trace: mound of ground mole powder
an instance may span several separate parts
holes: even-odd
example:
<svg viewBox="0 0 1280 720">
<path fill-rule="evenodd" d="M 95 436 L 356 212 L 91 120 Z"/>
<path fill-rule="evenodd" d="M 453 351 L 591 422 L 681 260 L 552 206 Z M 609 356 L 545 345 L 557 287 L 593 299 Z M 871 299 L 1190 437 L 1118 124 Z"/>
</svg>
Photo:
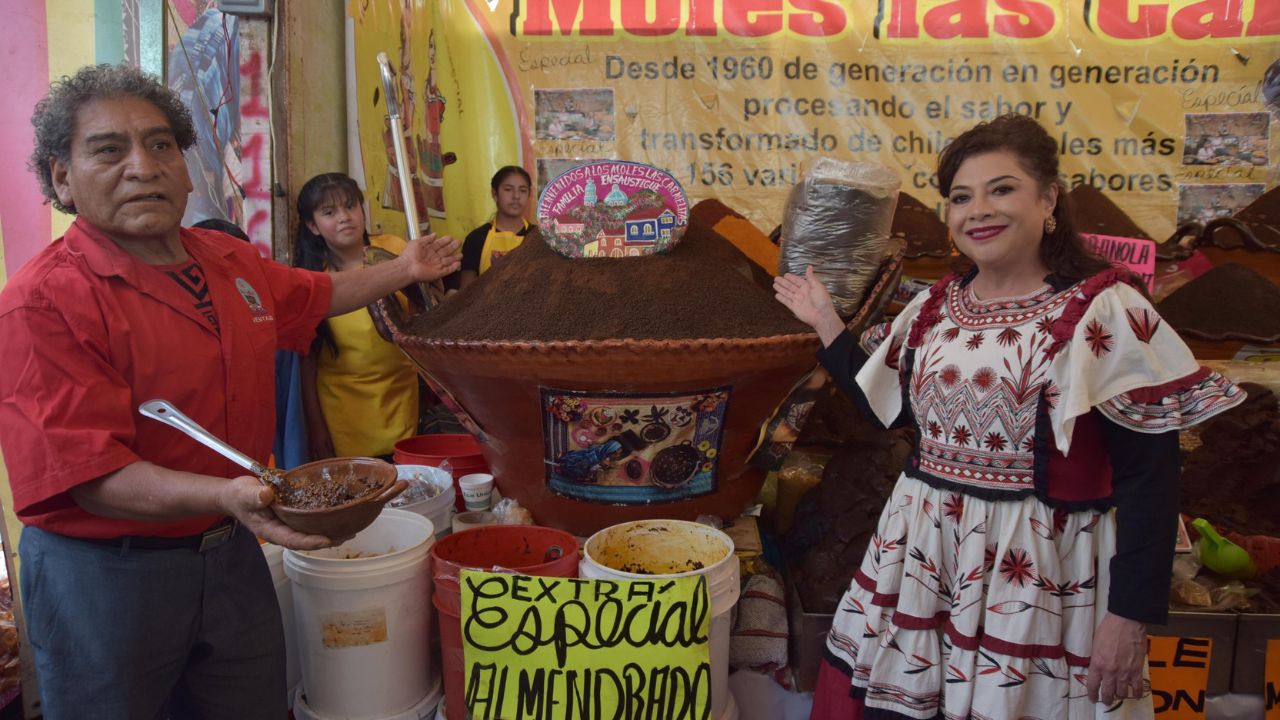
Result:
<svg viewBox="0 0 1280 720">
<path fill-rule="evenodd" d="M 1070 216 L 1078 232 L 1133 238 L 1153 239 L 1144 231 L 1121 209 L 1100 191 L 1088 184 L 1080 184 L 1068 193 Z"/>
<path fill-rule="evenodd" d="M 1194 517 L 1204 517 L 1221 530 L 1232 530 L 1245 535 L 1268 535 L 1280 537 L 1280 406 L 1274 393 L 1261 385 L 1245 383 L 1241 387 L 1249 394 L 1243 403 L 1212 418 L 1200 427 L 1200 445 L 1184 457 L 1179 510 Z"/>
<path fill-rule="evenodd" d="M 1180 333 L 1206 340 L 1240 339 L 1261 342 L 1273 342 L 1280 339 L 1280 287 L 1250 268 L 1234 263 L 1227 263 L 1216 267 L 1179 288 L 1157 305 L 1160 315 Z"/>
<path fill-rule="evenodd" d="M 729 242 L 702 224 L 694 221 L 679 244 L 667 254 L 640 257 L 568 259 L 549 249 L 535 229 L 523 243 L 470 285 L 433 310 L 416 316 L 407 330 L 414 335 L 444 340 L 535 341 L 628 339 L 748 338 L 812 332 L 752 278 L 751 262 Z"/>
</svg>

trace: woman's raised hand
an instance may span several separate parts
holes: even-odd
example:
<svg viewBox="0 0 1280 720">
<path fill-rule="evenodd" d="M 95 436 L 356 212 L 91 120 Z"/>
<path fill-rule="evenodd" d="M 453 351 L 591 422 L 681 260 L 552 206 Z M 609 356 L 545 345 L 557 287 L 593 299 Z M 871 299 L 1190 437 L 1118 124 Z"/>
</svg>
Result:
<svg viewBox="0 0 1280 720">
<path fill-rule="evenodd" d="M 831 297 L 823 284 L 816 278 L 812 266 L 807 266 L 804 277 L 789 273 L 776 277 L 773 282 L 776 299 L 790 309 L 797 319 L 813 327 L 818 334 L 824 346 L 829 346 L 844 328 L 844 324 L 836 312 Z"/>
</svg>

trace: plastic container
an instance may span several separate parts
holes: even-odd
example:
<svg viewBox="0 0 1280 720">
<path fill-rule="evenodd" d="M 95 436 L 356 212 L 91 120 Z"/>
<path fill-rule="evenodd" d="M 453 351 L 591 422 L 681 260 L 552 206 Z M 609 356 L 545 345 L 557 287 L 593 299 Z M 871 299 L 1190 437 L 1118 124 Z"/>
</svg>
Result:
<svg viewBox="0 0 1280 720">
<path fill-rule="evenodd" d="M 286 658 L 286 687 L 292 692 L 299 685 L 301 674 L 297 651 L 297 634 L 292 594 L 292 586 L 284 567 L 283 553 L 285 549 L 281 546 L 264 542 L 261 547 L 269 568 L 280 608 L 285 640 Z"/>
<path fill-rule="evenodd" d="M 303 687 L 310 711 L 321 717 L 331 716 L 351 720 L 382 720 L 415 708 L 439 681 L 431 660 L 431 582 L 428 553 L 434 542 L 434 529 L 429 519 L 405 510 L 385 509 L 370 526 L 342 545 L 317 551 L 284 551 L 284 566 L 292 585 Z"/>
<path fill-rule="evenodd" d="M 381 720 L 431 720 L 437 717 L 437 712 L 441 704 L 442 688 L 438 677 L 432 690 L 416 705 L 404 711 L 378 719 Z M 305 693 L 300 688 L 293 696 L 293 701 L 291 707 L 293 717 L 297 720 L 344 720 L 344 719 L 318 713 L 310 707 Z"/>
<path fill-rule="evenodd" d="M 409 487 L 401 494 L 388 503 L 388 507 L 410 511 L 431 520 L 435 530 L 437 540 L 451 532 L 452 521 L 456 491 L 449 473 L 437 467 L 422 465 L 397 465 L 398 477 L 409 482 Z M 423 488 L 429 485 L 439 489 L 440 493 L 432 496 Z"/>
<path fill-rule="evenodd" d="M 448 720 L 466 719 L 463 649 L 461 631 L 461 589 L 459 583 L 460 571 L 465 568 L 487 570 L 497 567 L 527 575 L 550 577 L 578 577 L 579 547 L 577 540 L 566 532 L 539 526 L 492 525 L 456 532 L 437 543 L 431 550 L 433 580 L 435 589 L 434 604 L 439 613 L 445 695 L 448 706 Z"/>
<path fill-rule="evenodd" d="M 457 479 L 467 474 L 489 472 L 489 466 L 482 453 L 481 445 L 469 434 L 426 434 L 403 439 L 394 445 L 393 459 L 396 464 L 423 465 L 438 467 L 443 461 L 448 460 L 451 466 L 455 490 L 455 509 L 460 512 L 465 510 L 461 493 L 457 485 Z"/>
<path fill-rule="evenodd" d="M 641 580 L 706 575 L 712 615 L 709 628 L 712 708 L 711 717 L 715 720 L 737 720 L 738 711 L 728 685 L 730 631 L 732 627 L 732 611 L 740 595 L 740 569 L 732 539 L 721 531 L 699 523 L 675 520 L 645 520 L 619 524 L 597 532 L 586 541 L 578 575 L 588 579 Z"/>
</svg>

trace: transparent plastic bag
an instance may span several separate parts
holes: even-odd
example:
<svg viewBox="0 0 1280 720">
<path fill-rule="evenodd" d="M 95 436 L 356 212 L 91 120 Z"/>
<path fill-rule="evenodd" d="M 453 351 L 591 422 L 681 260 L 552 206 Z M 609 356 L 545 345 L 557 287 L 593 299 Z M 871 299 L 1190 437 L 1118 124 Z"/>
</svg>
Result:
<svg viewBox="0 0 1280 720">
<path fill-rule="evenodd" d="M 497 517 L 498 524 L 507 525 L 533 525 L 533 520 L 530 512 L 524 508 L 513 498 L 504 498 L 494 505 L 492 511 Z"/>
<path fill-rule="evenodd" d="M 806 265 L 812 265 L 816 274 L 831 295 L 838 314 L 847 319 L 857 312 L 868 288 L 873 285 L 882 260 L 888 250 L 893 214 L 902 179 L 889 168 L 874 162 L 849 162 L 827 157 L 819 157 L 805 163 L 802 179 L 789 194 L 784 213 L 779 272 L 804 275 Z"/>
</svg>

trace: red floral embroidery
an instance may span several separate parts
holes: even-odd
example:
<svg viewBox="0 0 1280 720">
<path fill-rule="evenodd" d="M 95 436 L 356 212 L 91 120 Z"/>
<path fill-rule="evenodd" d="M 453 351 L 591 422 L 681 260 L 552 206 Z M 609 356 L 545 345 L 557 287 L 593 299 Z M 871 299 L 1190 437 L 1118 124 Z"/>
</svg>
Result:
<svg viewBox="0 0 1280 720">
<path fill-rule="evenodd" d="M 932 438 L 938 438 L 942 433 L 942 428 L 935 420 L 929 420 L 927 427 L 927 431 Z"/>
<path fill-rule="evenodd" d="M 1086 325 L 1085 332 L 1085 340 L 1096 357 L 1100 357 L 1105 354 L 1111 351 L 1114 341 L 1113 335 L 1109 331 L 1103 324 L 1096 320 L 1092 320 Z"/>
<path fill-rule="evenodd" d="M 1021 339 L 1021 333 L 1016 329 L 1012 327 L 1007 327 L 999 333 L 997 340 L 1001 346 L 1010 347 L 1014 345 L 1017 341 Z"/>
<path fill-rule="evenodd" d="M 957 425 L 952 431 L 952 441 L 961 446 L 968 446 L 970 441 L 972 438 L 972 432 L 964 425 Z"/>
<path fill-rule="evenodd" d="M 1022 449 L 1026 452 L 1033 452 L 1035 448 L 1035 441 L 1034 436 L 1028 435 L 1021 443 Z"/>
<path fill-rule="evenodd" d="M 1127 308 L 1126 313 L 1129 324 L 1135 335 L 1141 341 L 1148 344 L 1161 324 L 1161 320 L 1157 313 L 1149 309 L 1143 308 Z"/>
<path fill-rule="evenodd" d="M 960 328 L 954 326 L 949 328 L 942 333 L 942 337 L 945 342 L 953 341 L 957 338 L 960 332 Z"/>
<path fill-rule="evenodd" d="M 1033 582 L 1037 578 L 1034 568 L 1034 564 L 1026 551 L 1020 548 L 1011 548 L 1006 553 L 1000 564 L 1000 574 L 1007 583 L 1024 587 L 1029 582 Z"/>
<path fill-rule="evenodd" d="M 955 273 L 951 273 L 934 284 L 929 290 L 929 297 L 924 303 L 912 326 L 908 336 L 908 347 L 917 348 L 921 346 L 924 335 L 941 319 L 939 310 L 946 294 L 947 287 L 961 276 Z"/>
<path fill-rule="evenodd" d="M 1099 273 L 1078 285 L 1079 295 L 1070 301 L 1054 324 L 1051 333 L 1055 342 L 1045 351 L 1050 359 L 1069 342 L 1074 333 L 1076 326 L 1083 317 L 1088 307 L 1096 296 L 1105 289 L 1120 282 L 1126 282 L 1137 287 L 1137 279 L 1127 270 L 1116 268 Z"/>
<path fill-rule="evenodd" d="M 987 434 L 983 442 L 987 449 L 996 452 L 1003 451 L 1007 444 L 1005 437 L 998 432 L 992 431 Z"/>
<path fill-rule="evenodd" d="M 943 508 L 945 516 L 954 521 L 959 521 L 963 512 L 964 504 L 964 496 L 958 493 L 949 493 L 944 502 Z"/>
<path fill-rule="evenodd" d="M 991 367 L 982 367 L 977 370 L 972 379 L 975 386 L 984 392 L 990 389 L 996 383 L 996 373 Z"/>
<path fill-rule="evenodd" d="M 965 344 L 967 349 L 971 351 L 975 350 L 981 347 L 985 338 L 984 332 L 977 332 L 968 339 Z"/>
<path fill-rule="evenodd" d="M 1051 317 L 1046 315 L 1040 318 L 1036 323 L 1036 331 L 1047 335 L 1052 333 L 1053 329 L 1054 321 Z"/>
<path fill-rule="evenodd" d="M 938 376 L 940 380 L 945 386 L 949 388 L 953 386 L 960 380 L 961 376 L 959 368 L 956 365 L 952 364 L 943 368 Z"/>
</svg>

